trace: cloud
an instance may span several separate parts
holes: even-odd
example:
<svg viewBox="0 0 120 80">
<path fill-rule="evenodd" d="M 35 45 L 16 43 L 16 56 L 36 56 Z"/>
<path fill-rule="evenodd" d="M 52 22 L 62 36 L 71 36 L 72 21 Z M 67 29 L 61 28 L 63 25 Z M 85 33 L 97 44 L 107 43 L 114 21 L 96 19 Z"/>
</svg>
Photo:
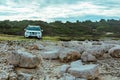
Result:
<svg viewBox="0 0 120 80">
<path fill-rule="evenodd" d="M 115 0 L 108 0 L 104 1 L 94 0 L 93 1 L 87 0 L 55 0 L 23 0 L 25 1 L 17 0 L 1 0 L 0 3 L 0 20 L 4 20 L 8 19 L 9 20 L 22 20 L 26 19 L 31 20 L 40 20 L 49 21 L 56 20 L 58 18 L 70 19 L 68 18 L 73 17 L 75 20 L 75 17 L 82 17 L 90 15 L 96 16 L 100 17 L 98 16 L 112 17 L 116 17 L 120 18 L 120 2 L 115 2 L 116 1 Z M 117 1 L 119 1 L 120 0 L 116 0 Z"/>
</svg>

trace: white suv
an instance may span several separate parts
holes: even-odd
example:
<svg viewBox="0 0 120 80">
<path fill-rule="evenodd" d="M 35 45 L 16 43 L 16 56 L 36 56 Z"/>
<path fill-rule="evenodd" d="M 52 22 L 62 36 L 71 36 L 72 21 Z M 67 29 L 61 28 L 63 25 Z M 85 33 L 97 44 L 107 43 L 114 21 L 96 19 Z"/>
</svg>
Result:
<svg viewBox="0 0 120 80">
<path fill-rule="evenodd" d="M 24 36 L 27 37 L 36 37 L 40 39 L 41 37 L 42 39 L 42 33 L 43 29 L 42 31 L 40 26 L 29 25 L 25 28 L 25 32 Z"/>
</svg>

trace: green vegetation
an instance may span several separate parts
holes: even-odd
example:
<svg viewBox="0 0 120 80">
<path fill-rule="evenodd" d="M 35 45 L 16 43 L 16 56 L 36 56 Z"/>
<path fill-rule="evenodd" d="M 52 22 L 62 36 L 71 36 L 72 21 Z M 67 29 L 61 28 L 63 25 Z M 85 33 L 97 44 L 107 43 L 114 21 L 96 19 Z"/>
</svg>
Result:
<svg viewBox="0 0 120 80">
<path fill-rule="evenodd" d="M 11 41 L 12 39 L 16 39 L 17 38 L 17 39 L 26 39 L 23 36 L 24 35 L 24 30 L 26 28 L 27 25 L 38 25 L 41 26 L 41 27 L 44 31 L 43 31 L 43 35 L 44 37 L 43 37 L 43 40 L 65 40 L 65 41 L 68 41 L 68 40 L 85 40 L 85 39 L 88 39 L 88 40 L 97 40 L 100 39 L 101 37 L 115 37 L 115 38 L 119 38 L 120 37 L 120 20 L 114 20 L 114 19 L 111 19 L 111 20 L 104 20 L 104 19 L 101 19 L 100 21 L 93 22 L 89 20 L 88 20 L 81 22 L 77 20 L 76 22 L 69 22 L 68 20 L 67 22 L 64 23 L 60 21 L 50 22 L 51 23 L 43 22 L 43 21 L 32 21 L 32 20 L 23 20 L 23 21 L 9 21 L 10 20 L 0 21 L 0 34 L 8 34 L 6 38 L 3 35 L 2 36 L 0 35 L 0 39 L 6 39 L 7 37 L 10 37 L 10 36 L 8 36 L 8 35 L 15 35 L 15 36 L 11 36 L 11 38 L 9 38 Z M 107 33 L 110 33 L 110 34 L 107 34 Z M 18 37 L 18 36 L 20 36 Z"/>
</svg>

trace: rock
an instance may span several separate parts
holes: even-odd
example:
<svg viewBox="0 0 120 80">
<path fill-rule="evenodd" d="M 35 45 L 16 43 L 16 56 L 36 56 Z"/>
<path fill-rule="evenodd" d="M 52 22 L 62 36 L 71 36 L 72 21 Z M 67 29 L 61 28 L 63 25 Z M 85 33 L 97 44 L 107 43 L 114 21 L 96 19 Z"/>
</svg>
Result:
<svg viewBox="0 0 120 80">
<path fill-rule="evenodd" d="M 73 76 L 67 73 L 64 73 L 62 77 L 61 76 L 60 80 L 75 80 L 77 79 Z"/>
<path fill-rule="evenodd" d="M 106 52 L 105 53 L 105 49 L 103 45 L 93 45 L 93 46 L 88 49 L 88 47 L 82 55 L 86 56 L 84 55 L 88 56 L 93 57 L 91 58 L 96 57 L 94 58 L 99 59 L 103 58 L 103 56 Z M 89 55 L 90 53 L 92 55 Z M 87 55 L 87 54 L 88 54 L 88 55 Z"/>
<path fill-rule="evenodd" d="M 106 53 L 104 54 L 103 55 L 103 59 L 111 58 L 110 54 Z"/>
<path fill-rule="evenodd" d="M 88 49 L 92 47 L 92 42 L 91 42 L 87 40 L 82 43 L 82 44 L 85 49 Z"/>
<path fill-rule="evenodd" d="M 18 73 L 18 80 L 33 80 L 33 76 L 30 74 L 24 73 L 20 72 L 22 73 Z"/>
<path fill-rule="evenodd" d="M 59 58 L 61 62 L 67 62 L 74 61 L 80 59 L 81 55 L 77 50 L 67 48 L 63 48 L 65 49 L 60 50 L 59 54 Z"/>
<path fill-rule="evenodd" d="M 0 80 L 8 80 L 8 73 L 4 71 L 0 71 Z"/>
<path fill-rule="evenodd" d="M 81 78 L 77 78 L 74 80 L 86 80 L 88 79 Z"/>
<path fill-rule="evenodd" d="M 59 53 L 58 54 L 59 50 L 54 49 L 56 50 L 45 51 L 41 53 L 41 56 L 46 59 L 58 59 Z"/>
<path fill-rule="evenodd" d="M 65 64 L 61 66 L 60 69 L 60 74 L 63 75 L 64 73 L 68 73 L 67 72 L 70 67 L 70 65 L 67 65 Z"/>
<path fill-rule="evenodd" d="M 70 41 L 68 42 L 62 42 L 62 46 L 68 48 L 70 48 L 76 50 L 80 53 L 82 53 L 84 50 L 84 45 L 83 47 L 82 42 L 76 41 Z"/>
<path fill-rule="evenodd" d="M 79 67 L 71 67 L 68 69 L 68 73 L 78 78 L 84 78 L 88 80 L 89 79 L 93 80 L 99 76 L 99 70 L 98 65 L 92 64 L 88 64 L 90 65 L 82 65 Z"/>
<path fill-rule="evenodd" d="M 120 46 L 115 46 L 117 47 L 114 47 L 109 50 L 109 54 L 113 57 L 116 58 L 120 58 Z"/>
<path fill-rule="evenodd" d="M 62 46 L 69 48 L 74 47 L 81 45 L 78 41 L 71 41 L 65 42 L 66 41 L 62 42 Z"/>
<path fill-rule="evenodd" d="M 81 60 L 76 61 L 71 62 L 71 64 L 69 65 L 65 65 L 61 66 L 62 77 L 63 75 L 62 79 L 69 80 L 74 80 L 73 78 L 75 78 L 75 80 L 77 80 L 90 80 L 88 79 L 93 80 L 99 76 L 99 70 L 98 65 L 94 64 L 84 65 L 82 64 Z M 69 79 L 67 78 L 69 75 Z"/>
<path fill-rule="evenodd" d="M 13 72 L 9 74 L 9 80 L 18 80 L 17 77 L 18 77 L 16 73 Z"/>
<path fill-rule="evenodd" d="M 41 44 L 37 42 L 33 45 L 36 45 L 38 50 L 43 50 L 44 48 L 45 47 Z"/>
<path fill-rule="evenodd" d="M 41 50 L 45 48 L 40 44 L 32 44 L 34 45 L 30 45 L 26 47 L 27 49 L 32 50 Z"/>
<path fill-rule="evenodd" d="M 10 54 L 8 59 L 9 63 L 15 66 L 26 68 L 33 68 L 37 67 L 40 63 L 40 57 L 33 55 L 32 54 L 25 51 L 19 50 L 15 50 L 17 51 L 12 51 Z"/>
<path fill-rule="evenodd" d="M 31 69 L 21 68 L 17 67 L 16 69 L 15 67 L 15 70 L 17 74 L 21 73 L 34 74 L 35 73 L 35 69 Z"/>
<path fill-rule="evenodd" d="M 91 45 L 102 45 L 102 42 L 95 41 L 91 43 L 93 44 Z"/>
<path fill-rule="evenodd" d="M 113 48 L 114 47 L 118 45 L 114 44 L 108 44 L 104 43 L 102 46 L 103 49 L 105 53 L 108 53 L 109 49 Z"/>
<path fill-rule="evenodd" d="M 81 61 L 82 60 L 79 60 L 71 62 L 70 67 L 81 67 L 79 66 L 83 65 Z"/>
<path fill-rule="evenodd" d="M 84 52 L 81 56 L 81 60 L 84 62 L 96 62 L 97 61 L 96 57 L 91 54 L 88 52 Z"/>
</svg>

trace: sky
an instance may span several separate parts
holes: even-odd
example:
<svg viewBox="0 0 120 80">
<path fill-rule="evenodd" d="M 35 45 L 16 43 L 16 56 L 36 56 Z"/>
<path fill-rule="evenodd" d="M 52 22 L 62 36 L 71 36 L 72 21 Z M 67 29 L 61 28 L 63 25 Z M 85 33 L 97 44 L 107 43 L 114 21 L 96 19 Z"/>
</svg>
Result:
<svg viewBox="0 0 120 80">
<path fill-rule="evenodd" d="M 73 22 L 77 20 L 82 21 L 89 20 L 93 21 L 97 21 L 101 19 L 113 19 L 120 20 L 120 0 L 0 0 L 0 20 L 12 20 L 10 21 L 19 20 L 40 20 L 50 22 L 57 20 L 60 21 L 69 21 Z"/>
</svg>

